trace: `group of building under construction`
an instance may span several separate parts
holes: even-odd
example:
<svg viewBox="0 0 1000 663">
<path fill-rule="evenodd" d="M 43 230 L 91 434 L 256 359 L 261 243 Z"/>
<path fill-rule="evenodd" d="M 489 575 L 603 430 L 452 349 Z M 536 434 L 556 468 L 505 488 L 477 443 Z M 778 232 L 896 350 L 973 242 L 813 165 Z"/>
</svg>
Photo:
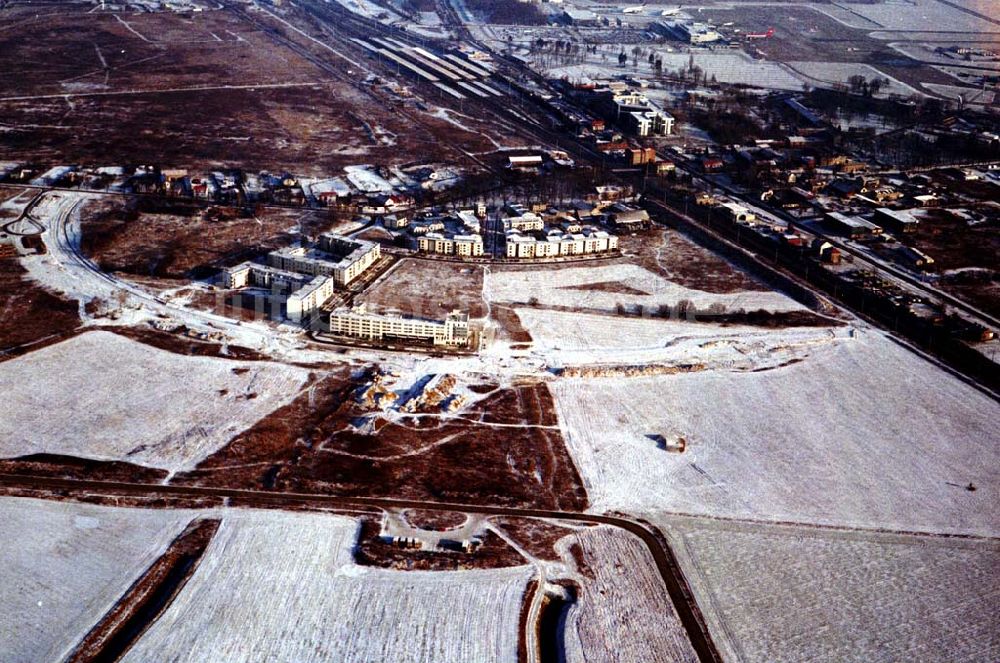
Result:
<svg viewBox="0 0 1000 663">
<path fill-rule="evenodd" d="M 400 316 L 369 313 L 364 306 L 331 308 L 326 307 L 338 291 L 344 289 L 378 263 L 382 256 L 380 246 L 373 242 L 326 233 L 319 236 L 314 246 L 288 247 L 268 252 L 265 263 L 247 261 L 222 270 L 222 285 L 227 289 L 244 291 L 270 303 L 271 318 L 281 318 L 319 332 L 373 342 L 399 342 L 461 347 L 468 346 L 471 338 L 468 316 L 458 311 L 452 311 L 444 321 L 404 318 Z"/>
</svg>

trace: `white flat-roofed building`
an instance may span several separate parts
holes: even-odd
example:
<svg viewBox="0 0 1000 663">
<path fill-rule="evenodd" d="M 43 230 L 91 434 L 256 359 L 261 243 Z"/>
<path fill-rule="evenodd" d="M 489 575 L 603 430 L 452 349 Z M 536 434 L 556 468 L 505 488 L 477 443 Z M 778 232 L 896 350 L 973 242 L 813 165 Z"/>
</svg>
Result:
<svg viewBox="0 0 1000 663">
<path fill-rule="evenodd" d="M 279 269 L 317 276 L 332 276 L 336 285 L 345 286 L 362 274 L 365 270 L 380 259 L 381 253 L 379 245 L 373 242 L 348 238 L 330 233 L 319 236 L 319 250 L 302 247 L 289 247 L 271 252 L 268 256 L 268 264 Z"/>
<path fill-rule="evenodd" d="M 568 256 L 599 253 L 618 250 L 618 237 L 594 228 L 584 228 L 580 233 L 565 233 L 555 230 L 542 239 L 512 231 L 508 232 L 506 238 L 506 257 L 518 259 L 531 259 Z"/>
<path fill-rule="evenodd" d="M 445 255 L 455 255 L 465 257 L 483 256 L 483 239 L 479 234 L 457 235 L 448 238 L 439 233 L 429 233 L 418 238 L 417 242 L 419 251 L 427 253 L 433 253 Z"/>
<path fill-rule="evenodd" d="M 392 315 L 383 315 L 368 313 L 364 304 L 357 307 L 338 309 L 330 313 L 326 329 L 333 335 L 376 341 L 397 339 L 404 341 L 428 342 L 434 345 L 467 346 L 470 340 L 470 333 L 468 315 L 456 310 L 451 312 L 444 321 L 408 318 Z"/>
<path fill-rule="evenodd" d="M 269 290 L 271 299 L 285 302 L 286 317 L 291 321 L 298 323 L 320 307 L 334 295 L 334 279 L 329 275 L 311 276 L 255 263 L 245 262 L 233 267 L 224 269 L 222 275 L 223 285 L 230 289 L 240 289 L 250 287 L 255 287 Z"/>
<path fill-rule="evenodd" d="M 327 276 L 317 276 L 304 286 L 290 294 L 286 300 L 286 315 L 289 320 L 299 323 L 311 313 L 317 310 L 334 295 L 334 283 L 332 278 Z"/>
<path fill-rule="evenodd" d="M 513 230 L 521 232 L 538 230 L 542 230 L 544 226 L 544 221 L 541 216 L 533 212 L 526 211 L 518 215 L 507 216 L 503 220 L 503 227 L 505 231 Z"/>
</svg>

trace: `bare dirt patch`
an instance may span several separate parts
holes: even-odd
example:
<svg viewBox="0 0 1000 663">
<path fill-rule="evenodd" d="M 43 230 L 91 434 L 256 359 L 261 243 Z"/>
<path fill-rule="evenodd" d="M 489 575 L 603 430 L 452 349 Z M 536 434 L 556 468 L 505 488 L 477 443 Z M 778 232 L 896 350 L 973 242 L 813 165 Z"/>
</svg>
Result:
<svg viewBox="0 0 1000 663">
<path fill-rule="evenodd" d="M 620 282 L 609 281 L 573 286 L 564 286 L 560 289 L 581 290 L 588 290 L 642 296 L 646 296 L 652 294 L 647 292 Z"/>
<path fill-rule="evenodd" d="M 622 251 L 633 262 L 682 286 L 712 293 L 725 294 L 743 291 L 770 291 L 768 287 L 717 254 L 698 244 L 682 233 L 675 230 L 655 227 L 646 231 L 621 237 L 620 244 Z"/>
<path fill-rule="evenodd" d="M 497 324 L 499 328 L 501 336 L 515 343 L 530 343 L 532 340 L 532 336 L 524 327 L 514 308 L 509 306 L 494 304 L 491 308 L 492 317 Z"/>
<path fill-rule="evenodd" d="M 443 531 L 456 528 L 462 525 L 467 519 L 466 514 L 459 512 L 422 509 L 409 509 L 404 514 L 405 519 L 411 526 L 426 530 Z"/>
<path fill-rule="evenodd" d="M 82 251 L 105 271 L 139 275 L 182 279 L 210 277 L 221 267 L 258 256 L 269 250 L 289 245 L 296 239 L 300 223 L 303 233 L 314 233 L 325 230 L 331 224 L 325 213 L 302 210 L 262 209 L 248 216 L 229 209 L 208 208 L 189 201 L 161 200 L 143 197 L 126 200 L 105 200 L 98 206 L 88 208 L 88 215 L 83 222 Z"/>
<path fill-rule="evenodd" d="M 510 518 L 504 517 L 492 519 L 492 523 L 510 537 L 535 558 L 554 561 L 559 561 L 559 556 L 554 548 L 557 541 L 569 535 L 573 534 L 574 530 L 541 520 L 529 518 Z"/>
<path fill-rule="evenodd" d="M 358 298 L 375 311 L 397 311 L 414 317 L 443 318 L 450 310 L 459 309 L 474 318 L 485 316 L 485 304 L 483 300 L 483 268 L 477 265 L 416 259 L 404 259 L 383 279 Z"/>
<path fill-rule="evenodd" d="M 369 414 L 353 397 L 363 377 L 350 378 L 347 369 L 317 381 L 303 396 L 259 422 L 199 465 L 194 471 L 174 477 L 178 483 L 353 496 L 379 496 L 472 504 L 496 504 L 542 508 L 581 509 L 587 505 L 586 494 L 556 424 L 551 397 L 543 384 L 498 390 L 456 416 L 408 415 L 392 420 L 376 420 L 369 430 L 364 425 Z"/>
<path fill-rule="evenodd" d="M 64 339 L 73 334 L 80 323 L 78 303 L 61 297 L 43 288 L 27 277 L 27 272 L 14 258 L 0 259 L 0 361 L 4 360 Z"/>
</svg>

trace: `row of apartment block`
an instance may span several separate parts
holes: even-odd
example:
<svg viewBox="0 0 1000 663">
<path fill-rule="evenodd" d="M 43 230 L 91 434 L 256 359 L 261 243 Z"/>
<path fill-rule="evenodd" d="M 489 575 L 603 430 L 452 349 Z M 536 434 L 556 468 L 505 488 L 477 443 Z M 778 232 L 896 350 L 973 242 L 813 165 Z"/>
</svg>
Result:
<svg viewBox="0 0 1000 663">
<path fill-rule="evenodd" d="M 469 344 L 470 332 L 468 315 L 456 310 L 451 312 L 444 321 L 405 318 L 393 315 L 383 315 L 368 313 L 364 304 L 356 307 L 337 309 L 330 314 L 325 330 L 334 335 L 363 339 L 373 341 L 383 341 L 397 339 L 404 342 L 426 342 L 434 345 L 465 346 Z"/>
</svg>

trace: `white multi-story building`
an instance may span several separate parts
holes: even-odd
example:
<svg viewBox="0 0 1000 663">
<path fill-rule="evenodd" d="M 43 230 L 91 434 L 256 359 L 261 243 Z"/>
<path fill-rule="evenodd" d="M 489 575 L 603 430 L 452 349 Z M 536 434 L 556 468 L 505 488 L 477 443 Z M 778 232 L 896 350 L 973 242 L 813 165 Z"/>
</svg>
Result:
<svg viewBox="0 0 1000 663">
<path fill-rule="evenodd" d="M 528 259 L 580 255 L 612 251 L 618 249 L 618 237 L 594 228 L 584 228 L 580 233 L 565 233 L 555 230 L 542 239 L 512 231 L 507 233 L 506 254 L 507 258 Z"/>
<path fill-rule="evenodd" d="M 471 339 L 468 316 L 456 310 L 451 312 L 444 321 L 404 318 L 400 316 L 370 314 L 364 305 L 351 308 L 338 309 L 330 313 L 326 329 L 330 334 L 374 341 L 384 341 L 397 339 L 404 342 L 422 342 L 436 345 L 459 346 L 467 346 Z"/>
<path fill-rule="evenodd" d="M 298 323 L 320 308 L 328 300 L 334 295 L 334 281 L 332 277 L 324 275 L 312 276 L 249 262 L 245 262 L 230 268 L 226 268 L 222 274 L 223 285 L 229 289 L 240 289 L 252 286 L 270 290 L 269 296 L 285 303 L 285 315 L 290 321 Z"/>
<path fill-rule="evenodd" d="M 458 235 L 447 237 L 439 233 L 429 233 L 418 238 L 417 242 L 418 250 L 422 252 L 469 257 L 482 256 L 484 252 L 482 236 L 478 235 Z"/>
<path fill-rule="evenodd" d="M 618 124 L 632 131 L 638 136 L 661 135 L 669 135 L 673 133 L 675 118 L 661 109 L 644 95 L 635 91 L 622 91 L 620 92 L 611 92 L 610 100 L 615 114 L 615 119 Z"/>
<path fill-rule="evenodd" d="M 271 252 L 268 256 L 268 264 L 279 269 L 317 276 L 332 276 L 336 285 L 341 286 L 347 285 L 380 259 L 381 255 L 380 246 L 373 242 L 352 239 L 328 233 L 319 237 L 319 250 L 302 247 L 289 247 Z"/>
</svg>

